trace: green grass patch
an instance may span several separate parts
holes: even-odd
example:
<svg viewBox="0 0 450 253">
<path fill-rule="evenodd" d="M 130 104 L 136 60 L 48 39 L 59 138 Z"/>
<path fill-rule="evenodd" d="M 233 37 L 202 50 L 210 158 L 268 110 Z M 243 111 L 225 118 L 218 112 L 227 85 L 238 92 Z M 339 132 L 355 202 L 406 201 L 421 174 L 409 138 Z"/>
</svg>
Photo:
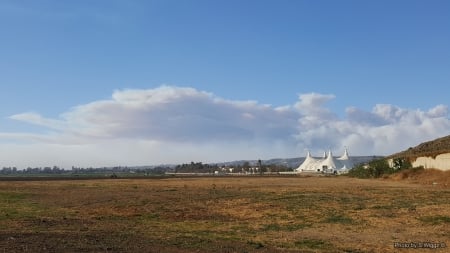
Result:
<svg viewBox="0 0 450 253">
<path fill-rule="evenodd" d="M 426 223 L 428 223 L 433 225 L 437 225 L 446 223 L 450 223 L 450 217 L 448 216 L 437 215 L 435 216 L 431 216 L 419 217 L 418 219 L 423 222 Z"/>
<path fill-rule="evenodd" d="M 269 224 L 267 224 L 263 226 L 262 230 L 265 231 L 278 231 L 282 230 L 282 228 L 279 224 L 273 223 Z"/>
<path fill-rule="evenodd" d="M 140 221 L 148 221 L 146 220 L 150 221 L 159 220 L 161 219 L 161 217 L 159 213 L 145 213 L 147 214 L 142 214 L 139 218 Z"/>
<path fill-rule="evenodd" d="M 247 241 L 247 244 L 253 248 L 255 249 L 259 249 L 264 248 L 264 244 L 260 242 L 252 241 Z"/>
<path fill-rule="evenodd" d="M 309 210 L 313 208 L 317 208 L 324 204 L 334 201 L 334 197 L 327 194 L 315 192 L 307 193 L 289 192 L 282 195 L 277 195 L 267 200 L 278 204 L 276 205 L 285 206 L 287 211 L 294 212 L 298 212 L 299 209 L 304 211 L 304 209 Z"/>
<path fill-rule="evenodd" d="M 385 209 L 390 210 L 395 208 L 391 205 L 375 205 L 370 208 L 372 209 L 379 209 L 377 210 L 381 209 Z"/>
<path fill-rule="evenodd" d="M 35 217 L 41 210 L 36 203 L 29 200 L 26 198 L 30 195 L 24 193 L 8 192 L 0 192 L 0 221 L 12 219 L 17 219 Z"/>
<path fill-rule="evenodd" d="M 321 250 L 325 250 L 333 248 L 333 245 L 330 243 L 326 241 L 315 239 L 303 239 L 305 240 L 295 241 L 294 244 L 296 248 L 305 249 Z"/>
<path fill-rule="evenodd" d="M 283 227 L 285 229 L 283 230 L 290 231 L 295 231 L 310 227 L 312 226 L 312 224 L 306 223 L 300 223 L 298 224 L 288 224 Z"/>
<path fill-rule="evenodd" d="M 0 192 L 0 203 L 4 204 L 4 203 L 8 204 L 9 203 L 15 203 L 26 198 L 27 194 L 22 193 L 10 192 Z"/>
<path fill-rule="evenodd" d="M 353 208 L 353 210 L 357 211 L 366 209 L 367 208 L 365 204 L 358 203 L 360 204 L 356 204 Z"/>
<path fill-rule="evenodd" d="M 267 224 L 263 226 L 262 231 L 295 231 L 310 227 L 311 227 L 311 224 L 303 223 L 284 224 L 270 223 L 272 224 Z"/>
<path fill-rule="evenodd" d="M 353 224 L 354 222 L 354 220 L 349 217 L 345 216 L 346 215 L 337 214 L 333 214 L 329 216 L 322 222 L 327 223 L 332 223 L 349 224 Z"/>
</svg>

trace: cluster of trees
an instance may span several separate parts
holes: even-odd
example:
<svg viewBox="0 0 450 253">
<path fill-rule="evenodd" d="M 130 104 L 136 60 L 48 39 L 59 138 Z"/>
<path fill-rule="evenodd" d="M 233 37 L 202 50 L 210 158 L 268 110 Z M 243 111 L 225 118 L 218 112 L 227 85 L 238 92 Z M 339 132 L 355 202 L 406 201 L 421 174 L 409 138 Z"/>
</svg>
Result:
<svg viewBox="0 0 450 253">
<path fill-rule="evenodd" d="M 37 167 L 33 168 L 29 167 L 23 170 L 20 170 L 15 167 L 4 167 L 0 170 L 0 174 L 6 175 L 13 174 L 37 174 L 41 173 L 50 174 L 61 174 L 66 172 L 68 171 L 63 168 L 61 168 L 57 166 L 52 166 L 54 167 Z"/>
<path fill-rule="evenodd" d="M 259 160 L 252 164 L 250 162 L 246 161 L 241 164 L 226 165 L 228 166 L 213 164 L 204 164 L 201 162 L 194 162 L 176 165 L 175 167 L 171 166 L 161 166 L 155 167 L 151 166 L 133 167 L 124 166 L 108 167 L 100 167 L 96 168 L 92 167 L 76 167 L 74 166 L 70 169 L 61 168 L 57 166 L 49 167 L 37 167 L 33 168 L 29 167 L 23 170 L 15 167 L 3 167 L 0 171 L 0 175 L 16 175 L 25 174 L 29 175 L 34 174 L 67 174 L 71 175 L 82 174 L 117 174 L 130 173 L 153 174 L 163 174 L 168 171 L 173 171 L 179 173 L 215 173 L 216 171 L 228 173 L 230 172 L 237 173 L 251 173 L 256 174 L 269 172 L 274 173 L 288 171 L 292 171 L 292 169 L 284 165 L 274 164 L 262 164 L 262 160 Z"/>
<path fill-rule="evenodd" d="M 408 159 L 404 158 L 397 158 L 393 159 L 393 166 L 391 167 L 386 159 L 382 158 L 383 159 L 377 159 L 372 161 L 367 164 L 361 164 L 355 167 L 349 171 L 348 175 L 352 177 L 363 178 L 378 178 L 404 170 L 413 168 L 411 163 Z"/>
<path fill-rule="evenodd" d="M 260 159 L 256 164 L 250 164 L 250 162 L 246 161 L 241 164 L 230 165 L 224 166 L 220 166 L 216 164 L 204 164 L 201 162 L 192 162 L 190 163 L 177 165 L 175 168 L 175 173 L 214 173 L 215 171 L 224 172 L 229 173 L 227 172 L 240 173 L 251 172 L 258 173 L 271 172 L 275 172 L 292 171 L 292 169 L 284 165 L 270 164 L 267 165 L 262 163 Z M 255 168 L 259 168 L 256 171 Z"/>
<path fill-rule="evenodd" d="M 280 164 L 262 164 L 262 160 L 258 160 L 257 164 L 252 165 L 248 162 L 247 161 L 245 162 L 241 165 L 236 166 L 237 169 L 238 167 L 240 171 L 247 172 L 251 170 L 251 168 L 257 167 L 258 168 L 258 172 L 263 173 L 269 172 L 273 173 L 291 171 L 293 170 L 287 166 Z"/>
<path fill-rule="evenodd" d="M 197 163 L 192 162 L 188 164 L 181 164 L 176 166 L 175 168 L 175 172 L 178 173 L 214 173 L 214 172 L 219 170 L 219 166 L 217 165 L 204 164 L 201 162 L 195 162 Z"/>
<path fill-rule="evenodd" d="M 106 167 L 98 168 L 93 168 L 91 167 L 87 168 L 75 167 L 73 166 L 71 170 L 72 173 L 76 174 L 80 174 L 99 173 L 111 173 L 109 172 L 116 173 L 124 173 L 137 172 L 136 169 L 127 167 L 127 166 Z"/>
<path fill-rule="evenodd" d="M 271 172 L 275 173 L 278 172 L 282 172 L 293 171 L 293 168 L 287 167 L 289 166 L 274 164 L 269 164 L 271 165 L 266 165 L 262 166 L 263 170 L 263 172 Z"/>
<path fill-rule="evenodd" d="M 158 174 L 162 174 L 171 169 L 165 166 L 151 167 L 129 167 L 125 166 L 109 167 L 93 168 L 91 167 L 87 168 L 77 167 L 73 167 L 69 170 L 55 166 L 52 167 L 37 167 L 33 168 L 29 167 L 23 170 L 20 170 L 15 167 L 4 167 L 0 170 L 0 174 L 4 175 L 25 174 L 87 174 L 106 173 L 104 174 L 113 173 L 135 173 Z"/>
</svg>

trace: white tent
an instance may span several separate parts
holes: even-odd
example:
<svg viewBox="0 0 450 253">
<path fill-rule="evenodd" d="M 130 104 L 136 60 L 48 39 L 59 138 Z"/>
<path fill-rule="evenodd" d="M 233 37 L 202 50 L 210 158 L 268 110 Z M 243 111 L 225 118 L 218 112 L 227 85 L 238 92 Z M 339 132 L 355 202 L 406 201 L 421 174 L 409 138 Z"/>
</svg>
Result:
<svg viewBox="0 0 450 253">
<path fill-rule="evenodd" d="M 304 161 L 296 170 L 297 173 L 306 172 L 332 173 L 338 174 L 345 173 L 354 166 L 348 154 L 347 148 L 344 153 L 341 157 L 334 158 L 330 149 L 324 158 L 313 158 L 308 150 L 307 155 Z"/>
<path fill-rule="evenodd" d="M 308 150 L 307 155 L 304 161 L 296 170 L 297 172 L 302 171 L 315 171 L 315 168 L 318 167 L 321 160 L 320 158 L 314 158 L 312 157 L 310 152 Z"/>
</svg>

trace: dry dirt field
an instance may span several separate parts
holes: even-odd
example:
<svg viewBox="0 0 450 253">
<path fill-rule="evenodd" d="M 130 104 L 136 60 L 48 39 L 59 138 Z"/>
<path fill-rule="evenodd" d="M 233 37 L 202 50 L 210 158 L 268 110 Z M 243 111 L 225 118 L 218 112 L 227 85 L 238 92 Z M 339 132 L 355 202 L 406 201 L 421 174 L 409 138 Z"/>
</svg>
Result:
<svg viewBox="0 0 450 253">
<path fill-rule="evenodd" d="M 71 181 L 26 181 L 0 182 L 0 252 L 322 252 L 450 252 L 450 188 L 437 185 L 425 185 L 389 180 L 367 180 L 342 177 L 294 177 L 219 177 L 144 179 L 118 179 Z M 394 246 L 437 247 L 420 249 L 400 248 Z"/>
</svg>

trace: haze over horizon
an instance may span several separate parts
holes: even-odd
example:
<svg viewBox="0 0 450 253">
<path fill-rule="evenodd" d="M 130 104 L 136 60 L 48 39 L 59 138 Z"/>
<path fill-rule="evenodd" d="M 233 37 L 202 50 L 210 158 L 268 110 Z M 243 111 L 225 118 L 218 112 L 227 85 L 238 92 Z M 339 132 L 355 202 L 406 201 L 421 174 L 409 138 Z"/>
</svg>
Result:
<svg viewBox="0 0 450 253">
<path fill-rule="evenodd" d="M 0 27 L 3 32 L 0 50 L 0 100 L 0 166 L 34 167 L 56 165 L 61 167 L 172 164 L 194 161 L 217 162 L 246 159 L 290 158 L 304 156 L 307 148 L 316 156 L 330 148 L 338 156 L 347 145 L 350 155 L 389 155 L 420 143 L 450 134 L 449 104 L 450 84 L 450 3 L 446 1 L 225 1 L 67 1 L 0 1 Z"/>
</svg>

